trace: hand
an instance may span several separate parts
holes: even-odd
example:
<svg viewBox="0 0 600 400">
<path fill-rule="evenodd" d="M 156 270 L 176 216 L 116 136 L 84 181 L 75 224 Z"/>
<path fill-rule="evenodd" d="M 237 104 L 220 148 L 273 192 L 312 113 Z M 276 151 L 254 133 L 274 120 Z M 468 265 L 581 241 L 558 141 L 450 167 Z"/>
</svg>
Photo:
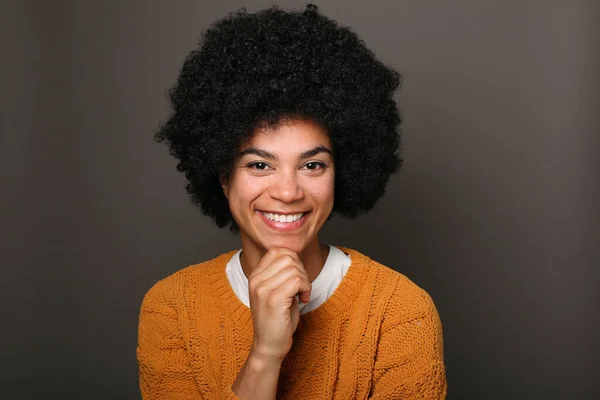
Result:
<svg viewBox="0 0 600 400">
<path fill-rule="evenodd" d="M 283 248 L 271 248 L 260 261 L 258 266 L 249 276 L 249 296 L 254 332 L 254 339 L 251 351 L 252 355 L 267 361 L 282 362 L 292 346 L 292 336 L 298 325 L 300 315 L 297 305 L 297 294 L 301 302 L 307 303 L 310 298 L 311 284 L 297 253 L 291 250 Z"/>
</svg>

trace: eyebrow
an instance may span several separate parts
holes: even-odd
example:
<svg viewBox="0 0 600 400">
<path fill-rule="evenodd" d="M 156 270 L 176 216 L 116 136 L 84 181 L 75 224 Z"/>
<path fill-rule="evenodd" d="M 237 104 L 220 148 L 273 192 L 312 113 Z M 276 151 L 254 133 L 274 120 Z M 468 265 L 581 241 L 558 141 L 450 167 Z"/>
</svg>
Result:
<svg viewBox="0 0 600 400">
<path fill-rule="evenodd" d="M 257 148 L 249 148 L 244 150 L 239 153 L 239 158 L 249 154 L 253 154 L 266 159 L 277 160 L 277 157 L 271 153 Z M 323 146 L 318 146 L 313 149 L 307 151 L 300 154 L 298 158 L 300 160 L 306 159 L 314 156 L 321 153 L 326 153 L 332 155 L 332 151 Z"/>
</svg>

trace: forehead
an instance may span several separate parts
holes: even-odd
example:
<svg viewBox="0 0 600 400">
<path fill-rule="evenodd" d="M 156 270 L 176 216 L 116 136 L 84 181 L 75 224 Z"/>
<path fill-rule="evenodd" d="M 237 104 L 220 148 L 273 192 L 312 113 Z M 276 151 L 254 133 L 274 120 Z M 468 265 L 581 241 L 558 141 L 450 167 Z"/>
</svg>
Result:
<svg viewBox="0 0 600 400">
<path fill-rule="evenodd" d="M 331 149 L 331 142 L 328 133 L 322 126 L 314 122 L 307 120 L 292 120 L 282 122 L 274 127 L 266 127 L 257 129 L 251 137 L 241 145 L 240 151 L 252 147 L 264 149 L 296 150 L 302 151 L 319 146 L 324 146 Z"/>
</svg>

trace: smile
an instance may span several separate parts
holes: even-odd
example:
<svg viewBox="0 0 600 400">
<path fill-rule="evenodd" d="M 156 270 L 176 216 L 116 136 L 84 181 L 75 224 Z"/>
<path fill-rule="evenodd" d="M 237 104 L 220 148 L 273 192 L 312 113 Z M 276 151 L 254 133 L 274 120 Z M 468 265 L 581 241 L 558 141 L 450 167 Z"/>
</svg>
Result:
<svg viewBox="0 0 600 400">
<path fill-rule="evenodd" d="M 271 221 L 282 223 L 292 223 L 297 221 L 302 218 L 305 214 L 304 212 L 293 214 L 279 214 L 264 212 L 260 211 L 265 217 Z"/>
</svg>

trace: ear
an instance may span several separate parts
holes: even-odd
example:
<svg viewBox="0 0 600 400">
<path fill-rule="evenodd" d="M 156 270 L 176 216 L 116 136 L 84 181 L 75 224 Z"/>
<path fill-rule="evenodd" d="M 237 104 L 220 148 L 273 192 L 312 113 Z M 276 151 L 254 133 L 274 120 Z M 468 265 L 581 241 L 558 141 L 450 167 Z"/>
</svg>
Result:
<svg viewBox="0 0 600 400">
<path fill-rule="evenodd" d="M 221 185 L 223 192 L 226 198 L 228 199 L 228 190 L 227 179 L 225 175 L 224 174 L 220 174 L 219 177 L 219 181 Z"/>
</svg>

